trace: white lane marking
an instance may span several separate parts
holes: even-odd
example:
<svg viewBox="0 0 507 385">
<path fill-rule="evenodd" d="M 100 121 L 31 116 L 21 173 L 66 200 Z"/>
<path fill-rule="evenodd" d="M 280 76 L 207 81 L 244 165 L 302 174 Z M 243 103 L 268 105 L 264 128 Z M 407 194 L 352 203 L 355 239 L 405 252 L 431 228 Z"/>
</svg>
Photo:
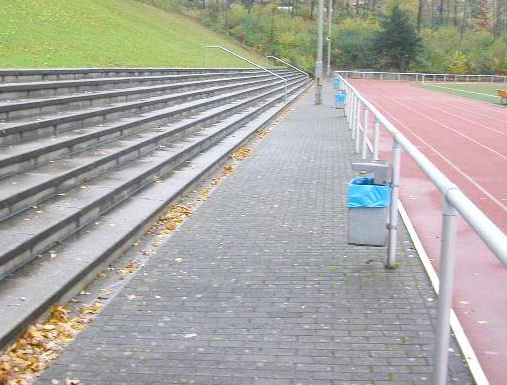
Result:
<svg viewBox="0 0 507 385">
<path fill-rule="evenodd" d="M 453 309 L 451 309 L 450 320 L 451 327 L 461 350 L 474 379 L 477 385 L 489 385 L 489 382 L 482 368 L 470 342 L 466 335 L 464 330 L 457 316 Z M 439 278 L 431 263 L 419 237 L 402 202 L 398 200 L 398 206 L 400 215 L 406 227 L 413 244 L 426 271 L 436 293 L 438 294 L 439 290 Z"/>
<path fill-rule="evenodd" d="M 430 104 L 425 103 L 421 102 L 421 104 L 423 104 L 428 107 L 440 111 L 444 113 L 468 122 L 471 123 L 475 124 L 476 126 L 480 126 L 491 131 L 501 135 L 503 136 L 507 136 L 507 132 L 500 131 L 496 129 L 483 124 L 476 121 L 471 120 L 459 115 L 453 113 L 448 110 L 440 108 L 437 107 Z M 505 120 L 501 122 L 507 123 Z"/>
<path fill-rule="evenodd" d="M 411 107 L 403 103 L 389 97 L 383 94 L 383 97 L 390 100 L 395 103 L 396 103 L 433 122 L 438 125 L 444 127 L 458 135 L 495 154 L 503 159 L 507 160 L 507 156 L 506 156 L 474 139 L 460 132 L 445 124 L 438 121 L 438 120 L 434 119 L 427 115 L 422 113 Z"/>
<path fill-rule="evenodd" d="M 418 139 L 451 167 L 455 170 L 460 174 L 480 191 L 489 198 L 495 203 L 503 210 L 507 212 L 507 207 L 499 200 L 493 195 L 486 190 L 478 183 L 469 176 L 457 166 L 446 158 L 446 157 L 426 141 L 418 135 L 405 124 L 395 117 L 384 108 L 378 105 L 378 103 L 371 101 L 376 107 L 379 111 L 382 110 L 385 117 L 389 116 L 391 121 L 396 121 L 415 137 Z"/>
</svg>

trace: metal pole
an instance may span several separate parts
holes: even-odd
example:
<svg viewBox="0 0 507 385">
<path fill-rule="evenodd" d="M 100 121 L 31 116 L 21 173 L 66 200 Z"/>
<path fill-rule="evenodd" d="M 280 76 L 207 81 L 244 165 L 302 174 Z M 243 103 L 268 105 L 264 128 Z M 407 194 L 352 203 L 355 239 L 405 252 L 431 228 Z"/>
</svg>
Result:
<svg viewBox="0 0 507 385">
<path fill-rule="evenodd" d="M 332 78 L 331 73 L 331 64 L 330 66 L 331 60 L 331 44 L 332 24 L 332 1 L 334 0 L 329 0 L 328 19 L 328 34 L 327 55 L 327 75 L 330 80 Z"/>
<path fill-rule="evenodd" d="M 376 117 L 375 119 L 374 134 L 373 153 L 373 160 L 378 162 L 379 158 L 378 154 L 379 150 L 379 133 L 380 123 L 378 119 Z"/>
<path fill-rule="evenodd" d="M 437 327 L 435 345 L 435 364 L 432 384 L 437 385 L 445 385 L 447 376 L 448 351 L 450 336 L 450 311 L 452 303 L 452 297 L 454 274 L 455 255 L 454 250 L 457 228 L 457 211 L 445 198 L 443 210 L 442 237 L 440 264 L 441 267 L 438 300 Z"/>
<path fill-rule="evenodd" d="M 389 214 L 388 229 L 388 252 L 386 268 L 395 268 L 396 256 L 397 231 L 398 215 L 398 206 L 399 186 L 401 163 L 401 153 L 402 149 L 400 145 L 394 137 L 392 160 L 392 173 L 391 194 L 391 198 Z"/>
<path fill-rule="evenodd" d="M 350 115 L 349 126 L 349 130 L 352 130 L 353 128 L 353 124 L 355 117 L 355 99 L 356 101 L 355 94 L 354 94 L 350 92 L 350 89 L 347 89 L 347 92 L 349 96 L 350 100 Z"/>
<path fill-rule="evenodd" d="M 322 86 L 323 64 L 322 58 L 323 50 L 323 7 L 324 0 L 319 0 L 318 5 L 318 34 L 317 51 L 317 55 L 315 73 L 316 84 L 315 105 L 322 105 Z"/>
<path fill-rule="evenodd" d="M 361 153 L 362 155 L 362 159 L 366 159 L 367 147 L 367 137 L 368 133 L 369 117 L 369 110 L 365 108 L 364 113 L 364 122 L 362 136 L 362 149 Z"/>
<path fill-rule="evenodd" d="M 361 105 L 359 100 L 357 100 L 356 113 L 355 121 L 353 126 L 353 130 L 351 134 L 351 137 L 354 141 L 354 153 L 358 153 L 357 142 L 357 136 L 358 136 L 361 114 Z"/>
</svg>

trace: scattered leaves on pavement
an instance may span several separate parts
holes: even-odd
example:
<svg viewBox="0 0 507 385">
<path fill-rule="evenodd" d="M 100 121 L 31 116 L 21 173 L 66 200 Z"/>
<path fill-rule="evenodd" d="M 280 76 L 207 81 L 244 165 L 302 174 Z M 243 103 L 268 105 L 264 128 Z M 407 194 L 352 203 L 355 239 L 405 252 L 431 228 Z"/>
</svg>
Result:
<svg viewBox="0 0 507 385">
<path fill-rule="evenodd" d="M 0 357 L 0 385 L 24 385 L 38 376 L 42 370 L 49 366 L 50 362 L 59 356 L 67 344 L 73 341 L 78 332 L 86 327 L 102 309 L 102 305 L 96 304 L 82 306 L 77 310 L 77 314 L 73 314 L 64 306 L 59 305 L 52 307 L 47 320 L 33 324 L 27 330 L 19 339 L 5 350 Z M 79 380 L 71 380 L 74 384 L 80 384 Z"/>
<path fill-rule="evenodd" d="M 116 270 L 118 277 L 122 280 L 129 276 L 130 275 L 139 268 L 139 264 L 135 261 L 130 261 L 128 264 L 121 268 Z"/>
<path fill-rule="evenodd" d="M 231 155 L 231 159 L 235 161 L 241 161 L 245 159 L 250 156 L 251 152 L 252 151 L 248 148 L 243 146 L 241 146 Z"/>
</svg>

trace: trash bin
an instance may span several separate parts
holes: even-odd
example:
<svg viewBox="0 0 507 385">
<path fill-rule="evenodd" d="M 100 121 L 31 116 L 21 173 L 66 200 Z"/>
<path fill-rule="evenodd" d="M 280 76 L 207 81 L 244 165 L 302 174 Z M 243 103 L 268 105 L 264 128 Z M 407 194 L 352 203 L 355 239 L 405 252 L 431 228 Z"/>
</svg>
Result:
<svg viewBox="0 0 507 385">
<path fill-rule="evenodd" d="M 362 171 L 377 173 L 377 177 L 359 177 L 351 180 L 348 187 L 348 243 L 358 245 L 385 246 L 387 238 L 387 221 L 390 199 L 390 186 L 386 183 L 387 175 L 387 165 L 373 164 L 355 164 L 357 168 L 361 166 L 367 169 Z"/>
<path fill-rule="evenodd" d="M 334 94 L 335 106 L 336 109 L 344 109 L 345 106 L 346 96 L 345 90 L 336 90 Z"/>
<path fill-rule="evenodd" d="M 334 78 L 333 83 L 333 87 L 335 90 L 340 88 L 340 79 L 338 78 Z"/>
</svg>

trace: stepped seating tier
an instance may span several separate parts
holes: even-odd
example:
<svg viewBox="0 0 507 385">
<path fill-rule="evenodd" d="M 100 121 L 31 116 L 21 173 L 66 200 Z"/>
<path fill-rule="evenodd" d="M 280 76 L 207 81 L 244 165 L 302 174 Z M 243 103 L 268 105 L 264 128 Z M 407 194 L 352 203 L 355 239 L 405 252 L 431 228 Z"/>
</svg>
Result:
<svg viewBox="0 0 507 385">
<path fill-rule="evenodd" d="M 175 201 L 189 188 L 198 182 L 259 128 L 265 127 L 284 107 L 310 86 L 311 82 L 299 73 L 283 69 L 275 70 L 287 80 L 287 98 L 283 97 L 286 83 L 268 73 L 250 69 L 118 69 L 70 70 L 0 70 L 0 79 L 6 80 L 0 87 L 0 95 L 4 94 L 0 107 L 0 278 L 0 307 L 10 310 L 0 315 L 0 346 L 7 344 L 53 304 L 73 295 L 88 283 L 101 268 L 123 252 L 145 231 L 168 204 Z M 27 299 L 20 306 L 18 298 Z"/>
</svg>

